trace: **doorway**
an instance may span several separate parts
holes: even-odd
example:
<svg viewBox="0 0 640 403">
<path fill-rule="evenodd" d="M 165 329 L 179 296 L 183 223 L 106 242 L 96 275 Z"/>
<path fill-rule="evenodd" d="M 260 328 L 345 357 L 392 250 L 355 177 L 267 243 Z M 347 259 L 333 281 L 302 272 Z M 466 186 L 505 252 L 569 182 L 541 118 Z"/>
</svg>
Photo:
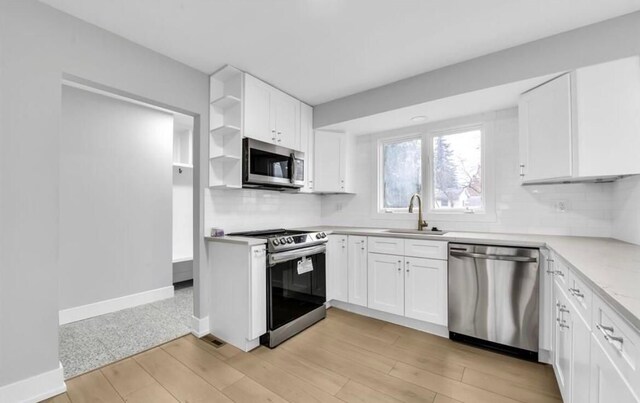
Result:
<svg viewBox="0 0 640 403">
<path fill-rule="evenodd" d="M 74 85 L 63 85 L 60 154 L 60 357 L 67 379 L 148 349 L 189 333 L 193 311 L 193 157 L 194 117 Z"/>
</svg>

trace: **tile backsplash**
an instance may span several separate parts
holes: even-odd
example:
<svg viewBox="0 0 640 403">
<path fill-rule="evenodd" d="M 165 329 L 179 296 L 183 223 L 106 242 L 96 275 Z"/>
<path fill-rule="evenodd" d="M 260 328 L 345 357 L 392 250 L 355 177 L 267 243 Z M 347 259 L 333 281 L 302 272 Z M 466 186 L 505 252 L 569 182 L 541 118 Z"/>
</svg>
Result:
<svg viewBox="0 0 640 403">
<path fill-rule="evenodd" d="M 254 230 L 276 228 L 290 228 L 304 226 L 321 225 L 321 196 L 317 195 L 284 193 L 273 191 L 250 189 L 224 190 L 215 190 L 205 189 L 205 234 L 209 234 L 211 227 L 222 228 L 227 233 L 238 231 Z"/>
</svg>

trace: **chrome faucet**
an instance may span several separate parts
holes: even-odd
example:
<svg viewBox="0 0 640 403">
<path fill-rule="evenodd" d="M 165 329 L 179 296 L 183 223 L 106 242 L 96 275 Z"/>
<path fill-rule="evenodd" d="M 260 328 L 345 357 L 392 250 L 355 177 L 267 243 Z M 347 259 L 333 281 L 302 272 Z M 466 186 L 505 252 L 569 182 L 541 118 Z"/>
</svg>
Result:
<svg viewBox="0 0 640 403">
<path fill-rule="evenodd" d="M 423 220 L 422 207 L 422 202 L 420 194 L 416 193 L 411 196 L 411 198 L 409 203 L 409 207 L 408 209 L 409 213 L 413 213 L 414 199 L 417 198 L 418 202 L 418 230 L 421 231 L 425 229 L 428 225 L 424 219 Z"/>
</svg>

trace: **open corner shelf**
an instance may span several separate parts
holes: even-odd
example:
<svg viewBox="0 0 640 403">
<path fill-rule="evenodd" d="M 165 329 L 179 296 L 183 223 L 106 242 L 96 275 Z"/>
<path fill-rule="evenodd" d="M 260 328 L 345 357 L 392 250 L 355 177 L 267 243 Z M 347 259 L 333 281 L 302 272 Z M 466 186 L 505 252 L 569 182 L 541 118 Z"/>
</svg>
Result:
<svg viewBox="0 0 640 403">
<path fill-rule="evenodd" d="M 217 136 L 224 136 L 236 134 L 240 133 L 240 128 L 236 126 L 232 125 L 223 125 L 221 126 L 220 126 L 210 130 L 210 134 Z"/>
<path fill-rule="evenodd" d="M 228 81 L 233 78 L 242 73 L 239 69 L 229 65 L 228 64 L 211 75 L 212 78 L 219 81 L 224 82 Z"/>
<path fill-rule="evenodd" d="M 224 155 L 219 155 L 211 157 L 210 156 L 210 161 L 230 162 L 235 162 L 240 161 L 240 157 L 238 156 L 230 155 L 222 154 Z"/>
<path fill-rule="evenodd" d="M 224 110 L 235 105 L 237 105 L 241 102 L 240 98 L 237 97 L 232 95 L 224 95 L 212 101 L 211 104 L 213 106 Z"/>
<path fill-rule="evenodd" d="M 219 184 L 217 185 L 210 185 L 209 188 L 212 189 L 240 189 L 243 187 L 239 185 L 231 185 L 223 184 Z"/>
</svg>

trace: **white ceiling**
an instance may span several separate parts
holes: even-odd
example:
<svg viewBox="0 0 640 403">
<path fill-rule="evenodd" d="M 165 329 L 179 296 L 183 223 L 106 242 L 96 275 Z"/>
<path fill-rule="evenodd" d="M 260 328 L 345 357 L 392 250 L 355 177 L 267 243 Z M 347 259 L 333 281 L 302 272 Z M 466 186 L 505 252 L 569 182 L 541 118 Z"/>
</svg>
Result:
<svg viewBox="0 0 640 403">
<path fill-rule="evenodd" d="M 362 91 L 451 64 L 596 22 L 640 10 L 639 0 L 404 0 L 40 0 L 50 5 L 207 73 L 212 72 L 225 64 L 232 64 L 313 105 Z"/>
<path fill-rule="evenodd" d="M 385 112 L 324 127 L 322 129 L 345 132 L 355 135 L 372 134 L 399 128 L 417 125 L 465 116 L 469 116 L 487 112 L 500 110 L 516 106 L 518 101 L 519 95 L 557 76 L 557 74 L 530 79 L 476 91 Z M 425 116 L 426 120 L 416 122 L 411 119 L 418 116 Z"/>
</svg>

